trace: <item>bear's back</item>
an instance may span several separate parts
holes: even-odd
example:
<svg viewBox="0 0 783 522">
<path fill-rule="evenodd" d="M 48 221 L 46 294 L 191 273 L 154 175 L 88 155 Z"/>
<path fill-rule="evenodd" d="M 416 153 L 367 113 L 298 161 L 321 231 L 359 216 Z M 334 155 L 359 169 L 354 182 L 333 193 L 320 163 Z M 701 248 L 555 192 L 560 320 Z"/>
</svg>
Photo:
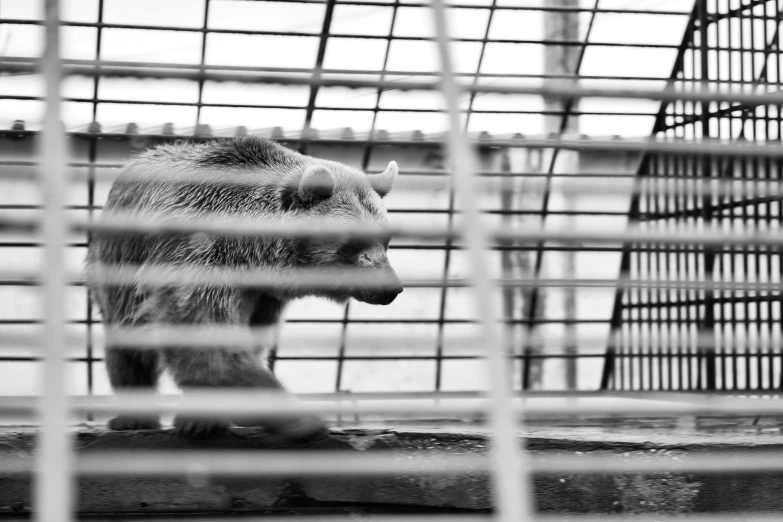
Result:
<svg viewBox="0 0 783 522">
<path fill-rule="evenodd" d="M 192 217 L 209 217 L 218 218 L 231 214 L 243 216 L 252 215 L 259 216 L 275 214 L 281 212 L 278 193 L 281 180 L 305 161 L 304 156 L 264 139 L 253 136 L 200 143 L 184 143 L 158 146 L 139 155 L 125 167 L 113 184 L 99 222 L 111 215 L 148 220 L 170 216 L 181 219 Z M 190 249 L 190 234 L 159 234 L 127 233 L 119 234 L 95 232 L 88 247 L 87 266 L 99 264 L 122 265 L 140 265 L 158 258 L 172 258 L 175 252 L 181 254 Z"/>
<path fill-rule="evenodd" d="M 153 214 L 191 211 L 195 213 L 250 210 L 246 206 L 252 203 L 257 208 L 275 204 L 274 195 L 282 179 L 305 163 L 305 158 L 301 155 L 263 138 L 248 136 L 201 143 L 188 142 L 155 147 L 141 154 L 125 167 L 114 183 L 108 197 L 105 211 L 141 212 Z"/>
</svg>

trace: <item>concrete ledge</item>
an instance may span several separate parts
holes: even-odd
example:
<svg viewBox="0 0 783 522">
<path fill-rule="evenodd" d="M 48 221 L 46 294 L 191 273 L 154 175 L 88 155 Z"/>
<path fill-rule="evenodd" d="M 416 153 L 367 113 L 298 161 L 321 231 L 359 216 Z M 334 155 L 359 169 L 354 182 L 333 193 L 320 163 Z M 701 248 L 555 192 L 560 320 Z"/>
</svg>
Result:
<svg viewBox="0 0 783 522">
<path fill-rule="evenodd" d="M 367 513 L 489 511 L 492 504 L 487 476 L 473 475 L 340 478 L 293 478 L 213 477 L 201 483 L 181 477 L 83 478 L 78 480 L 78 511 L 86 515 L 177 513 L 186 514 L 344 512 Z M 544 475 L 534 477 L 537 510 L 552 513 L 654 513 L 721 512 L 783 512 L 783 470 L 777 473 L 747 473 L 731 475 L 697 475 L 672 473 L 630 474 Z M 713 429 L 673 427 L 660 420 L 582 423 L 578 426 L 533 426 L 522 438 L 531 451 L 538 454 L 609 453 L 631 459 L 678 458 L 693 453 L 752 450 L 783 451 L 779 420 L 754 425 L 751 419 L 734 419 L 713 424 Z M 334 429 L 331 436 L 309 446 L 318 449 L 336 449 L 371 452 L 388 450 L 408 459 L 437 449 L 457 453 L 483 454 L 489 449 L 484 431 L 468 427 L 459 430 L 423 427 L 391 429 Z M 79 453 L 124 450 L 133 451 L 198 449 L 264 450 L 271 448 L 261 430 L 245 429 L 205 442 L 183 441 L 169 430 L 121 433 L 89 428 L 74 433 Z M 29 513 L 31 493 L 29 477 L 3 472 L 2 459 L 9 456 L 32 458 L 36 431 L 22 428 L 0 431 L 0 515 Z"/>
</svg>

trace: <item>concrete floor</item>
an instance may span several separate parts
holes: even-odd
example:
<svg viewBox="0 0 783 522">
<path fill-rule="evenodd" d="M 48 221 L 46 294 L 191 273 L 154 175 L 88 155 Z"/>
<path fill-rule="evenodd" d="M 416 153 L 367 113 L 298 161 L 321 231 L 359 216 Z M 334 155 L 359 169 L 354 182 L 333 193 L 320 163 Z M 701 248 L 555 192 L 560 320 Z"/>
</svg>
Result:
<svg viewBox="0 0 783 522">
<path fill-rule="evenodd" d="M 197 483 L 182 476 L 159 477 L 131 476 L 115 477 L 89 476 L 78 480 L 78 511 L 85 515 L 121 516 L 161 514 L 204 514 L 317 513 L 486 512 L 493 506 L 487 476 L 481 473 L 438 475 L 351 477 L 210 477 Z M 541 513 L 655 513 L 678 514 L 690 512 L 783 513 L 783 470 L 724 474 L 679 472 L 608 473 L 597 470 L 585 473 L 534 473 L 535 503 Z M 627 419 L 591 418 L 529 422 L 520 437 L 536 459 L 564 456 L 609 455 L 635 462 L 663 459 L 686 462 L 690 455 L 724 456 L 735 452 L 780 452 L 783 448 L 783 418 L 734 416 L 673 419 L 636 417 Z M 457 427 L 432 420 L 387 427 L 375 425 L 335 428 L 330 436 L 303 448 L 314 449 L 383 452 L 404 460 L 435 453 L 484 455 L 490 446 L 485 428 L 467 422 Z M 97 426 L 75 428 L 75 443 L 80 454 L 102 452 L 167 450 L 176 451 L 205 449 L 264 451 L 272 448 L 262 430 L 244 429 L 205 442 L 183 441 L 169 430 L 134 432 L 108 432 Z M 0 515 L 29 514 L 31 482 L 26 474 L 3 470 L 3 462 L 25 461 L 33 458 L 36 429 L 28 427 L 4 427 L 0 433 Z"/>
</svg>

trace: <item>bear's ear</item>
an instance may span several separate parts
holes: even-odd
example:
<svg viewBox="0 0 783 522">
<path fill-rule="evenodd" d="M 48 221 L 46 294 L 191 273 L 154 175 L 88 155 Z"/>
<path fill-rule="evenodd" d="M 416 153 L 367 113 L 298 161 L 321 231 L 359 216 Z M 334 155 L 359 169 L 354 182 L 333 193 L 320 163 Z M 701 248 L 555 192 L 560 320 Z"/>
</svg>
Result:
<svg viewBox="0 0 783 522">
<path fill-rule="evenodd" d="M 371 185 L 375 191 L 382 198 L 386 196 L 390 191 L 398 174 L 398 167 L 396 161 L 390 161 L 385 171 L 379 174 L 371 175 L 367 176 Z"/>
<path fill-rule="evenodd" d="M 298 195 L 304 202 L 313 203 L 328 198 L 333 194 L 336 184 L 335 176 L 326 168 L 322 166 L 311 166 L 306 169 L 300 181 L 298 189 Z"/>
</svg>

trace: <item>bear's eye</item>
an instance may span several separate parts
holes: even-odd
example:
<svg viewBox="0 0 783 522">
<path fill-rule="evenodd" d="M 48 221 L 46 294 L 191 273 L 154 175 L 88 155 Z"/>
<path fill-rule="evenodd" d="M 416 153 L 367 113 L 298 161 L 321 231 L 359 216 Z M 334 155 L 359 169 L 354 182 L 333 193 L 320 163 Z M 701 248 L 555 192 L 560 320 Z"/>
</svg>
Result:
<svg viewBox="0 0 783 522">
<path fill-rule="evenodd" d="M 360 260 L 366 262 L 371 262 L 371 259 L 368 253 L 365 252 L 360 255 Z"/>
<path fill-rule="evenodd" d="M 371 246 L 367 241 L 359 240 L 351 240 L 340 247 L 339 252 L 340 257 L 345 258 L 348 262 L 352 262 Z"/>
</svg>

